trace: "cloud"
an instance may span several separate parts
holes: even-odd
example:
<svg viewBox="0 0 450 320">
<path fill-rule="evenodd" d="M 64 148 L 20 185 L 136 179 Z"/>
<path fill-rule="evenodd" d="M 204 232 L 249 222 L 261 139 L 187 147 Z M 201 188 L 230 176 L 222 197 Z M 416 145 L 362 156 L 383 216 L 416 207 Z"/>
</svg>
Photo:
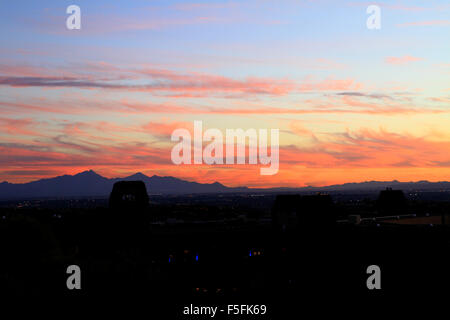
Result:
<svg viewBox="0 0 450 320">
<path fill-rule="evenodd" d="M 36 176 L 40 177 L 51 176 L 55 176 L 61 173 L 60 171 L 56 170 L 40 170 L 36 169 L 38 170 L 13 170 L 3 171 L 2 170 L 1 175 L 7 177 L 14 177 L 14 178 L 18 176 L 20 177 L 24 176 L 29 177 Z"/>
<path fill-rule="evenodd" d="M 359 83 L 352 79 L 336 79 L 328 78 L 318 82 L 311 82 L 307 81 L 300 84 L 299 89 L 301 91 L 333 91 L 340 90 L 338 91 L 347 90 L 359 90 L 363 88 L 363 84 Z"/>
<path fill-rule="evenodd" d="M 374 99 L 392 99 L 392 97 L 386 94 L 382 94 L 376 93 L 369 94 L 361 92 L 341 92 L 336 94 L 336 95 L 345 96 L 352 96 L 369 98 Z"/>
<path fill-rule="evenodd" d="M 48 106 L 49 102 L 45 101 L 40 103 L 45 105 L 45 106 L 33 104 L 23 103 L 4 101 L 0 101 L 0 111 L 4 114 L 23 114 L 23 112 L 42 112 L 60 114 L 72 114 L 76 112 L 75 109 L 68 110 L 62 107 L 52 106 Z"/>
<path fill-rule="evenodd" d="M 156 147 L 146 143 L 134 142 L 101 142 L 96 139 L 85 148 L 86 142 L 82 137 L 58 137 L 54 139 L 42 139 L 34 144 L 0 143 L 0 176 L 16 182 L 54 175 L 53 173 L 73 174 L 88 169 L 94 169 L 108 176 L 117 176 L 117 173 L 142 171 L 175 176 L 201 182 L 210 182 L 219 181 L 232 185 L 277 186 L 301 186 L 303 181 L 321 181 L 325 184 L 357 180 L 349 173 L 358 170 L 366 174 L 363 178 L 375 169 L 379 169 L 394 178 L 396 170 L 404 168 L 413 173 L 416 167 L 421 170 L 448 167 L 450 157 L 447 151 L 450 147 L 450 141 L 434 140 L 432 136 L 415 136 L 410 134 L 391 132 L 383 129 L 373 130 L 364 128 L 330 133 L 311 132 L 303 127 L 301 122 L 292 121 L 289 127 L 293 132 L 311 139 L 309 146 L 295 145 L 280 145 L 280 173 L 269 179 L 258 175 L 259 166 L 208 166 L 204 165 L 192 166 L 174 166 L 170 159 L 171 145 Z M 148 128 L 162 135 L 167 135 L 173 127 L 184 125 L 184 123 L 168 122 L 150 122 L 142 127 L 136 126 L 137 130 Z"/>
<path fill-rule="evenodd" d="M 325 99 L 309 99 L 287 104 L 289 106 L 279 105 L 275 106 L 256 103 L 251 108 L 249 102 L 239 103 L 234 107 L 229 107 L 221 105 L 213 106 L 208 101 L 203 104 L 195 103 L 175 103 L 170 101 L 161 103 L 136 101 L 130 99 L 110 100 L 102 95 L 94 97 L 86 98 L 82 95 L 75 97 L 66 97 L 62 100 L 37 99 L 33 102 L 27 102 L 17 103 L 5 101 L 0 101 L 0 114 L 11 116 L 19 116 L 25 113 L 45 113 L 67 115 L 89 115 L 106 113 L 111 117 L 113 113 L 130 115 L 139 114 L 180 114 L 203 115 L 245 115 L 288 114 L 365 114 L 369 115 L 422 114 L 437 114 L 450 112 L 449 109 L 429 106 L 415 107 L 409 99 L 405 104 L 402 97 L 394 99 L 399 93 L 394 93 L 392 95 L 358 93 L 353 91 L 335 93 L 334 95 L 326 94 Z M 119 131 L 124 132 L 130 128 L 123 128 Z M 374 101 L 368 101 L 364 98 L 372 99 Z"/>
<path fill-rule="evenodd" d="M 299 136 L 308 136 L 314 134 L 310 130 L 304 127 L 303 122 L 294 120 L 293 120 L 289 122 L 289 132 Z"/>
<path fill-rule="evenodd" d="M 450 20 L 429 20 L 427 21 L 423 21 L 411 22 L 407 23 L 397 24 L 397 26 L 402 27 L 409 27 L 428 26 L 450 26 Z"/>
<path fill-rule="evenodd" d="M 441 103 L 445 103 L 450 104 L 450 97 L 430 97 L 429 100 L 435 102 Z"/>
<path fill-rule="evenodd" d="M 224 94 L 273 95 L 277 96 L 287 94 L 295 89 L 294 81 L 263 78 L 248 78 L 244 80 L 237 80 L 220 76 L 200 75 L 185 76 L 169 74 L 156 74 L 147 73 L 148 77 L 147 84 L 135 84 L 128 82 L 135 79 L 129 79 L 127 83 L 118 83 L 116 79 L 106 80 L 89 80 L 84 78 L 62 77 L 0 77 L 0 86 L 23 87 L 79 88 L 84 89 L 110 89 L 147 92 L 151 92 L 170 95 L 175 94 L 197 93 L 200 96 L 212 96 Z M 321 90 L 326 90 L 326 88 L 321 88 Z"/>
<path fill-rule="evenodd" d="M 13 87 L 61 87 L 84 88 L 105 88 L 114 89 L 127 88 L 123 85 L 117 85 L 99 81 L 89 81 L 81 78 L 63 77 L 0 77 L 0 85 L 5 85 Z"/>
<path fill-rule="evenodd" d="M 196 10 L 211 10 L 222 9 L 235 8 L 241 5 L 237 2 L 226 1 L 228 2 L 210 3 L 181 3 L 173 5 L 173 8 L 177 10 L 185 11 Z"/>
<path fill-rule="evenodd" d="M 373 130 L 365 128 L 358 130 L 314 135 L 314 143 L 311 147 L 291 146 L 285 146 L 280 149 L 280 162 L 317 168 L 331 167 L 336 168 L 354 167 L 375 168 L 385 168 L 402 166 L 417 167 L 433 167 L 438 163 L 446 163 L 450 160 L 450 156 L 447 151 L 450 146 L 450 141 L 435 141 L 428 137 L 420 137 L 409 134 L 401 134 L 387 131 L 383 129 Z"/>
<path fill-rule="evenodd" d="M 26 150 L 42 152 L 47 152 L 52 150 L 49 146 L 32 144 L 17 143 L 9 142 L 3 142 L 1 143 L 0 144 L 0 148 L 8 149 L 12 149 L 21 150 L 19 149 Z"/>
<path fill-rule="evenodd" d="M 217 23 L 221 24 L 226 23 L 232 23 L 235 19 L 229 15 L 214 16 L 209 14 L 195 14 L 181 16 L 177 14 L 172 15 L 168 14 L 162 16 L 160 10 L 153 10 L 146 8 L 135 8 L 137 9 L 125 14 L 105 11 L 101 13 L 86 13 L 87 18 L 83 19 L 83 27 L 77 31 L 76 36 L 91 36 L 104 35 L 122 32 L 145 31 L 157 31 L 165 29 Z M 33 29 L 56 35 L 68 35 L 70 31 L 65 28 L 65 24 L 61 24 L 60 12 L 58 12 L 47 10 L 39 15 L 39 19 L 30 18 L 21 22 Z M 173 9 L 167 12 L 173 13 Z"/>
<path fill-rule="evenodd" d="M 411 5 L 407 6 L 400 4 L 374 3 L 376 4 L 383 8 L 388 9 L 401 11 L 414 12 L 421 12 L 427 10 L 432 10 L 435 8 L 417 6 L 413 6 Z M 347 3 L 347 5 L 352 6 L 363 7 L 367 7 L 374 4 L 373 2 L 349 2 L 351 3 Z"/>
<path fill-rule="evenodd" d="M 315 91 L 357 91 L 362 89 L 363 85 L 353 79 L 335 79 L 330 77 L 316 81 L 307 80 L 299 82 L 284 78 L 250 77 L 238 79 L 215 74 L 210 74 L 199 72 L 185 72 L 154 68 L 144 66 L 123 68 L 104 62 L 98 62 L 71 66 L 71 68 L 50 69 L 36 68 L 32 66 L 0 67 L 0 86 L 21 87 L 36 87 L 61 88 L 120 90 L 124 91 L 145 92 L 168 97 L 214 97 L 241 98 L 245 96 L 253 96 L 264 95 L 281 96 L 293 93 L 303 93 Z"/>
<path fill-rule="evenodd" d="M 61 143 L 58 141 L 51 142 L 41 145 L 28 145 L 10 143 L 8 144 L 0 144 L 0 163 L 2 168 L 6 169 L 11 167 L 15 168 L 19 167 L 23 169 L 38 168 L 53 168 L 69 167 L 78 168 L 82 167 L 87 168 L 99 167 L 97 166 L 118 168 L 123 167 L 148 167 L 162 165 L 171 165 L 170 154 L 170 148 L 161 148 L 149 147 L 145 145 L 131 142 L 125 143 L 118 143 L 114 145 L 104 145 L 100 144 L 95 148 L 88 149 L 79 147 L 79 144 L 75 141 L 68 143 L 66 147 L 75 151 L 76 153 L 61 149 Z"/>
<path fill-rule="evenodd" d="M 383 4 L 382 7 L 385 7 L 389 9 L 402 11 L 417 12 L 421 12 L 427 10 L 431 10 L 431 8 L 422 7 L 416 6 L 406 6 L 399 4 L 393 4 L 391 5 Z"/>
<path fill-rule="evenodd" d="M 36 125 L 32 119 L 28 118 L 24 119 L 4 118 L 0 118 L 0 132 L 2 131 L 8 134 L 13 135 L 23 135 L 34 136 L 38 136 L 41 134 L 36 130 L 32 128 Z"/>
<path fill-rule="evenodd" d="M 145 132 L 158 136 L 163 137 L 170 137 L 172 133 L 175 129 L 183 128 L 191 131 L 192 133 L 192 129 L 193 125 L 192 122 L 149 122 L 142 126 L 142 130 Z"/>
<path fill-rule="evenodd" d="M 421 58 L 415 57 L 407 55 L 400 57 L 386 57 L 385 60 L 386 63 L 396 65 L 403 65 L 409 63 L 424 60 Z"/>
<path fill-rule="evenodd" d="M 448 161 L 434 161 L 432 162 L 434 166 L 441 167 L 450 167 L 450 160 Z"/>
</svg>

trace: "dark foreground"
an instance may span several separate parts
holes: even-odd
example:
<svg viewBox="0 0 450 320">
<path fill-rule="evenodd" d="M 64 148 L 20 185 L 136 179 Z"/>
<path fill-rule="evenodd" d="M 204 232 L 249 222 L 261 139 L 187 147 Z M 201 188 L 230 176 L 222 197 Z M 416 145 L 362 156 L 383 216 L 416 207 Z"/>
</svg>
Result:
<svg viewBox="0 0 450 320">
<path fill-rule="evenodd" d="M 173 206 L 155 205 L 145 209 L 114 210 L 105 208 L 86 208 L 82 209 L 2 208 L 0 216 L 0 291 L 3 296 L 39 299 L 79 299 L 94 300 L 104 298 L 119 300 L 143 301 L 151 314 L 157 309 L 171 318 L 198 319 L 183 316 L 185 306 L 217 306 L 225 310 L 214 318 L 231 319 L 237 318 L 228 314 L 228 304 L 265 305 L 268 309 L 266 315 L 246 316 L 239 319 L 278 319 L 299 312 L 311 302 L 333 300 L 351 304 L 354 299 L 378 302 L 387 297 L 428 297 L 446 292 L 450 286 L 450 228 L 445 223 L 445 215 L 436 215 L 447 211 L 447 203 L 429 203 L 419 210 L 414 219 L 401 219 L 363 220 L 359 225 L 345 220 L 346 209 L 353 214 L 357 211 L 353 205 L 325 207 L 318 207 L 316 215 L 326 215 L 328 210 L 334 210 L 334 219 L 303 219 L 280 221 L 280 209 L 266 211 L 249 207 L 198 205 L 194 204 Z M 81 270 L 81 290 L 69 290 L 66 285 L 67 269 L 71 265 L 78 265 Z M 369 290 L 366 283 L 368 276 L 367 267 L 371 265 L 378 265 L 381 271 L 381 290 Z M 359 205 L 360 212 L 370 215 L 366 210 L 371 204 Z"/>
</svg>

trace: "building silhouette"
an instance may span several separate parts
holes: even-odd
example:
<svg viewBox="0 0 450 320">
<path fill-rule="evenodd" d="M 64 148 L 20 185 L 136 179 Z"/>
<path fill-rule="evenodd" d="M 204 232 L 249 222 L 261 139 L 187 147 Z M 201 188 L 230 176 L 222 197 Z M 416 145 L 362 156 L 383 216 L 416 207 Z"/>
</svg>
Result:
<svg viewBox="0 0 450 320">
<path fill-rule="evenodd" d="M 113 189 L 110 195 L 109 201 L 109 205 L 110 209 L 117 210 L 129 210 L 144 209 L 148 207 L 149 199 L 147 192 L 146 187 L 143 181 L 119 181 L 114 184 Z"/>
<path fill-rule="evenodd" d="M 292 229 L 316 227 L 320 227 L 321 228 L 334 225 L 336 221 L 336 214 L 333 205 L 332 196 L 323 194 L 311 195 L 306 195 L 302 196 L 297 194 L 292 195 L 278 195 L 275 200 L 272 210 L 272 219 L 274 228 L 282 232 Z"/>
<path fill-rule="evenodd" d="M 114 184 L 109 200 L 110 220 L 112 224 L 110 231 L 112 232 L 111 243 L 115 243 L 115 246 L 124 246 L 128 245 L 135 246 L 139 246 L 146 242 L 142 239 L 148 230 L 149 218 L 149 199 L 144 181 L 119 181 Z"/>
<path fill-rule="evenodd" d="M 386 188 L 386 190 L 382 190 L 379 194 L 376 204 L 376 208 L 379 215 L 399 215 L 407 213 L 407 200 L 402 190 L 394 190 L 391 188 Z"/>
<path fill-rule="evenodd" d="M 301 196 L 296 194 L 292 195 L 277 195 L 274 204 L 272 208 L 272 219 L 273 225 L 276 230 L 284 232 L 285 230 L 296 228 L 298 223 L 297 218 L 297 208 L 300 202 Z"/>
</svg>

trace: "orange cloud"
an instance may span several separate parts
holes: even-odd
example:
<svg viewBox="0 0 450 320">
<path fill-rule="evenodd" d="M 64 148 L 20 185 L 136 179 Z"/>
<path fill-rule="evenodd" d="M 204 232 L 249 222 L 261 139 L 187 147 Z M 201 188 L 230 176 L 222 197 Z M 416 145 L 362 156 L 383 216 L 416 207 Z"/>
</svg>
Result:
<svg viewBox="0 0 450 320">
<path fill-rule="evenodd" d="M 62 135 L 27 144 L 18 142 L 0 143 L 0 175 L 13 181 L 23 181 L 38 177 L 37 170 L 47 170 L 49 174 L 53 172 L 74 173 L 88 169 L 93 169 L 111 177 L 117 176 L 121 173 L 142 171 L 162 175 L 170 175 L 202 182 L 212 182 L 217 181 L 230 185 L 248 185 L 264 187 L 275 186 L 300 186 L 310 183 L 327 184 L 339 182 L 358 181 L 361 172 L 374 172 L 380 168 L 384 168 L 384 175 L 391 174 L 391 179 L 397 178 L 396 172 L 408 168 L 412 172 L 433 172 L 437 168 L 441 168 L 442 172 L 446 172 L 444 168 L 450 167 L 450 156 L 447 151 L 450 147 L 450 141 L 434 140 L 432 136 L 416 136 L 391 132 L 384 130 L 373 130 L 365 129 L 332 133 L 316 133 L 308 131 L 298 123 L 291 122 L 291 130 L 300 136 L 305 136 L 311 139 L 311 144 L 307 147 L 296 145 L 280 145 L 280 172 L 270 178 L 259 176 L 259 166 L 243 165 L 238 166 L 226 165 L 209 166 L 205 165 L 176 166 L 170 161 L 171 141 L 164 147 L 157 147 L 150 143 L 127 141 L 102 140 L 95 136 L 85 136 L 83 132 L 75 136 Z M 174 127 L 186 127 L 187 123 L 167 122 L 150 122 L 142 127 L 136 126 L 136 131 L 150 129 L 152 134 L 168 135 Z M 68 132 L 79 133 L 80 127 L 87 130 L 88 125 L 77 125 L 63 129 Z M 367 180 L 381 176 L 378 171 L 377 176 L 366 175 Z M 324 172 L 328 172 L 333 178 L 328 179 Z M 348 172 L 360 170 L 353 176 Z M 27 176 L 26 171 L 37 172 Z M 450 178 L 450 176 L 442 176 L 442 180 Z M 11 172 L 18 173 L 15 177 Z"/>
</svg>

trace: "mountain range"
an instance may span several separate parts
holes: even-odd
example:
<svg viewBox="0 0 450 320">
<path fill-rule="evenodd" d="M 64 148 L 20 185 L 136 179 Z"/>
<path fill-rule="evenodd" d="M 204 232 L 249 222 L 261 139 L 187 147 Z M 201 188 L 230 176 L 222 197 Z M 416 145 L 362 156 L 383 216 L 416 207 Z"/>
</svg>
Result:
<svg viewBox="0 0 450 320">
<path fill-rule="evenodd" d="M 108 196 L 112 189 L 114 183 L 118 181 L 133 181 L 140 180 L 145 183 L 149 194 L 188 194 L 213 193 L 269 192 L 318 191 L 339 191 L 343 192 L 354 191 L 364 192 L 369 191 L 378 191 L 390 187 L 395 189 L 425 191 L 438 191 L 445 190 L 450 191 L 450 182 L 435 182 L 421 181 L 417 182 L 379 181 L 373 181 L 358 183 L 349 183 L 324 187 L 280 188 L 260 189 L 244 187 L 228 187 L 218 182 L 207 184 L 192 182 L 168 176 L 164 177 L 154 175 L 150 177 L 143 174 L 139 173 L 123 178 L 106 178 L 91 170 L 72 175 L 65 175 L 52 178 L 43 179 L 27 183 L 20 184 L 16 184 L 5 182 L 0 183 L 0 199 L 67 197 L 101 197 Z"/>
</svg>

